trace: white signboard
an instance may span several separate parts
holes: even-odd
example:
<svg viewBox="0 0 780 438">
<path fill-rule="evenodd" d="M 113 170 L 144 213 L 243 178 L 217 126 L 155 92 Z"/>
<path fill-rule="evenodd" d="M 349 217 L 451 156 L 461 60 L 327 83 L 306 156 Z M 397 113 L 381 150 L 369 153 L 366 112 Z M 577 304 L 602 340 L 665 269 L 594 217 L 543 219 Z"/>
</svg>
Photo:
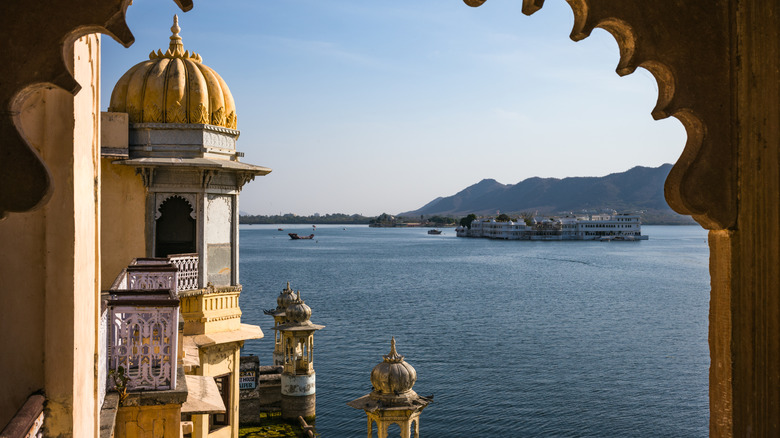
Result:
<svg viewBox="0 0 780 438">
<path fill-rule="evenodd" d="M 255 371 L 241 371 L 239 379 L 239 389 L 254 389 L 256 386 L 256 376 Z"/>
</svg>

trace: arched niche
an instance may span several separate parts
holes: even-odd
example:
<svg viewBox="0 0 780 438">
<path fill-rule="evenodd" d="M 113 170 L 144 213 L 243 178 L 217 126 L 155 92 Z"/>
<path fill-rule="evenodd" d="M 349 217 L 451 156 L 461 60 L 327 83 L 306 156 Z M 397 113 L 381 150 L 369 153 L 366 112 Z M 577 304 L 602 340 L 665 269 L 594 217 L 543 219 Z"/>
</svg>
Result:
<svg viewBox="0 0 780 438">
<path fill-rule="evenodd" d="M 155 257 L 166 257 L 172 254 L 193 253 L 197 252 L 197 222 L 193 202 L 180 195 L 173 195 L 164 199 L 158 206 L 155 213 Z"/>
</svg>

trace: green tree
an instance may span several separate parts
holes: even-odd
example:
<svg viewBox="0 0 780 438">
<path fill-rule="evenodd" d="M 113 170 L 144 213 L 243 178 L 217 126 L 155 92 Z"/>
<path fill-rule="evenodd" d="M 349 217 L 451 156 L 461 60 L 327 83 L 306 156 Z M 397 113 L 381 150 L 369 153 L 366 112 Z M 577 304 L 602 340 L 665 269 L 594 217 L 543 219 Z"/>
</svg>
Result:
<svg viewBox="0 0 780 438">
<path fill-rule="evenodd" d="M 469 215 L 459 220 L 461 221 L 458 223 L 462 226 L 470 229 L 471 227 L 471 223 L 478 218 L 476 216 L 475 214 L 469 214 Z"/>
</svg>

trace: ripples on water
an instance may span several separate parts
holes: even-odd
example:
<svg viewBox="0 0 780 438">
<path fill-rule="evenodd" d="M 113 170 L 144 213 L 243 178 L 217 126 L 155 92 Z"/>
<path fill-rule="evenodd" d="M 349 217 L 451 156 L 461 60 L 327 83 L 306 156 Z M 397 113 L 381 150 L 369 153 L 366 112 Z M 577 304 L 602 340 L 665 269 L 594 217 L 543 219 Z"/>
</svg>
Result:
<svg viewBox="0 0 780 438">
<path fill-rule="evenodd" d="M 288 280 L 313 310 L 312 320 L 327 327 L 315 334 L 314 361 L 317 378 L 317 430 L 323 437 L 365 437 L 365 413 L 346 407 L 346 402 L 371 392 L 370 371 L 389 351 L 390 336 L 396 336 L 399 351 L 418 372 L 415 390 L 422 395 L 435 394 L 435 401 L 420 416 L 422 437 L 574 437 L 647 436 L 692 437 L 708 435 L 708 371 L 707 320 L 709 296 L 707 233 L 699 227 L 643 227 L 650 240 L 639 242 L 518 242 L 455 238 L 452 228 L 440 236 L 428 236 L 425 229 L 381 229 L 353 226 L 318 226 L 314 241 L 290 241 L 286 232 L 308 232 L 311 226 L 286 226 L 282 233 L 273 226 L 241 226 L 242 321 L 263 327 L 265 339 L 247 342 L 242 353 L 260 355 L 261 364 L 270 364 L 273 347 L 272 318 L 262 314 L 262 309 L 274 308 L 277 296 Z"/>
</svg>

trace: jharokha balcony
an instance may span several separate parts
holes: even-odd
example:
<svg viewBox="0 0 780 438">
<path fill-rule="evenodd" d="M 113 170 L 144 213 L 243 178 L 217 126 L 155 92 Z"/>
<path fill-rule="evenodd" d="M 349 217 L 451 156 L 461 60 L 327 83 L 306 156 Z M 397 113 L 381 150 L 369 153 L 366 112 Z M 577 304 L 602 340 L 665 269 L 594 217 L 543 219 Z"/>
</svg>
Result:
<svg viewBox="0 0 780 438">
<path fill-rule="evenodd" d="M 194 376 L 184 376 L 183 367 L 184 357 L 182 337 L 183 323 L 180 319 L 180 293 L 197 290 L 199 279 L 197 254 L 180 254 L 164 258 L 137 258 L 117 276 L 110 290 L 104 292 L 103 327 L 100 334 L 106 348 L 101 358 L 101 381 L 107 384 L 101 392 L 106 396 L 103 411 L 114 411 L 105 422 L 101 413 L 101 436 L 130 436 L 152 424 L 166 424 L 164 432 L 158 433 L 155 425 L 155 436 L 178 437 L 182 431 L 181 414 L 225 412 L 225 407 L 218 395 L 215 380 Z M 203 399 L 205 393 L 217 393 L 217 403 L 210 400 Z M 188 394 L 188 386 L 196 388 L 196 394 Z M 114 389 L 117 393 L 106 393 L 105 389 Z"/>
<path fill-rule="evenodd" d="M 105 293 L 106 314 L 107 360 L 108 373 L 113 377 L 108 380 L 116 385 L 117 379 L 126 379 L 123 390 L 128 391 L 147 390 L 176 390 L 179 353 L 179 324 L 180 302 L 178 295 L 180 290 L 195 289 L 198 281 L 198 254 L 183 254 L 167 258 L 137 258 L 117 276 L 110 290 Z"/>
</svg>

